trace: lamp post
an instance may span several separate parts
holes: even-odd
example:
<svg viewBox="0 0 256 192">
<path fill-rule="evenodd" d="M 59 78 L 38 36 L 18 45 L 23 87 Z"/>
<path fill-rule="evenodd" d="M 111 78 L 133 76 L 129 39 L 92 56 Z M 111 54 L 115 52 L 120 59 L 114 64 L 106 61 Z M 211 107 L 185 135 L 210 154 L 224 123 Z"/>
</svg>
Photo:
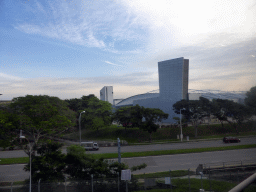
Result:
<svg viewBox="0 0 256 192">
<path fill-rule="evenodd" d="M 84 111 L 82 111 L 79 116 L 79 127 L 80 141 L 80 147 L 81 145 L 81 114 L 86 112 Z"/>
<path fill-rule="evenodd" d="M 31 177 L 31 171 L 32 167 L 31 158 L 32 147 L 28 139 L 24 136 L 22 136 L 22 130 L 20 134 L 20 139 L 23 139 L 24 138 L 25 140 L 26 138 L 29 143 L 30 148 L 29 151 L 30 155 L 29 153 L 30 165 L 30 181 L 29 192 L 31 192 L 31 183 L 32 185 L 31 180 L 32 180 Z"/>
<path fill-rule="evenodd" d="M 182 124 L 181 119 L 182 121 L 182 116 L 181 111 L 185 109 L 183 108 L 184 109 L 180 109 L 180 123 L 181 133 L 180 138 L 182 143 L 183 137 L 182 128 Z"/>
</svg>

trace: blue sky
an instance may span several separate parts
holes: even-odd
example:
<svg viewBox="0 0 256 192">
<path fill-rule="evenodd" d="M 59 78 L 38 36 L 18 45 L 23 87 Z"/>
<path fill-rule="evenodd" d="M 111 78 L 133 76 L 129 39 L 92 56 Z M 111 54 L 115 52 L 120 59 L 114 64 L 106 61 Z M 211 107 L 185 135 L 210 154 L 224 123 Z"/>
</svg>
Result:
<svg viewBox="0 0 256 192">
<path fill-rule="evenodd" d="M 189 89 L 210 89 L 226 91 L 246 91 L 256 84 L 256 0 L 193 0 L 160 0 L 156 1 L 142 0 L 107 0 L 101 1 L 93 0 L 89 1 L 83 0 L 22 0 L 18 1 L 2 0 L 0 6 L 0 91 L 2 100 L 29 94 L 35 95 L 39 94 L 57 96 L 63 99 L 70 98 L 79 98 L 83 95 L 94 94 L 99 97 L 99 91 L 104 86 L 114 86 L 114 98 L 122 98 L 158 89 L 158 75 L 157 62 L 180 57 L 190 59 L 189 84 Z"/>
</svg>

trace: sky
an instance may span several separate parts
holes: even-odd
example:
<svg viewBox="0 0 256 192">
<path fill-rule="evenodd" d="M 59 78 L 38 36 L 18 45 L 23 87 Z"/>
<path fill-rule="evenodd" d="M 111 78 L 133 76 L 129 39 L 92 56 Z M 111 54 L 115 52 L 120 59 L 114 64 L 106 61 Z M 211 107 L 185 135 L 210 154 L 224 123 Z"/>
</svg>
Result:
<svg viewBox="0 0 256 192">
<path fill-rule="evenodd" d="M 10 100 L 15 97 L 30 95 L 45 95 L 56 96 L 62 99 L 80 98 L 84 95 L 94 94 L 98 97 L 101 88 L 105 86 L 113 86 L 114 92 L 114 99 L 126 98 L 133 95 L 140 94 L 159 89 L 158 74 L 158 62 L 181 57 L 189 60 L 189 89 L 203 90 L 208 89 L 226 91 L 247 91 L 256 84 L 256 0 L 156 0 L 106 0 L 102 1 L 94 0 L 21 0 L 17 1 L 9 0 L 0 0 L 0 90 L 0 100 Z"/>
</svg>

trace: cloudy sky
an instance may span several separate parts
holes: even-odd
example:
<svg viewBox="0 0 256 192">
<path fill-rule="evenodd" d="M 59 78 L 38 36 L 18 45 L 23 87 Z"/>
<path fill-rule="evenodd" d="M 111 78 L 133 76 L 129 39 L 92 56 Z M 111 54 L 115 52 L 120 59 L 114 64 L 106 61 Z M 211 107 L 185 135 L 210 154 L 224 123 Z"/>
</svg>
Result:
<svg viewBox="0 0 256 192">
<path fill-rule="evenodd" d="M 58 96 L 62 99 L 71 98 L 79 98 L 83 95 L 94 94 L 98 97 L 100 89 L 104 86 L 114 86 L 114 98 L 125 98 L 132 95 L 143 93 L 158 89 L 158 75 L 157 62 L 180 57 L 184 57 L 190 61 L 189 81 L 189 89 L 210 89 L 226 91 L 246 91 L 256 84 L 256 0 L 135 0 L 53 0 L 0 0 L 0 92 L 2 100 L 29 94 Z"/>
</svg>

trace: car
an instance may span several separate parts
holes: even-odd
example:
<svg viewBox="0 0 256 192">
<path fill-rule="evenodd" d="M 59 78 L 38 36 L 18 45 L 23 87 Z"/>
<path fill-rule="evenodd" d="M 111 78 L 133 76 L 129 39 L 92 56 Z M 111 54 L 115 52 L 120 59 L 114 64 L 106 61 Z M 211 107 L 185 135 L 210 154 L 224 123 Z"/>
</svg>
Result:
<svg viewBox="0 0 256 192">
<path fill-rule="evenodd" d="M 223 140 L 224 143 L 237 143 L 242 141 L 240 139 L 235 137 L 230 136 L 228 137 L 224 137 Z"/>
</svg>

